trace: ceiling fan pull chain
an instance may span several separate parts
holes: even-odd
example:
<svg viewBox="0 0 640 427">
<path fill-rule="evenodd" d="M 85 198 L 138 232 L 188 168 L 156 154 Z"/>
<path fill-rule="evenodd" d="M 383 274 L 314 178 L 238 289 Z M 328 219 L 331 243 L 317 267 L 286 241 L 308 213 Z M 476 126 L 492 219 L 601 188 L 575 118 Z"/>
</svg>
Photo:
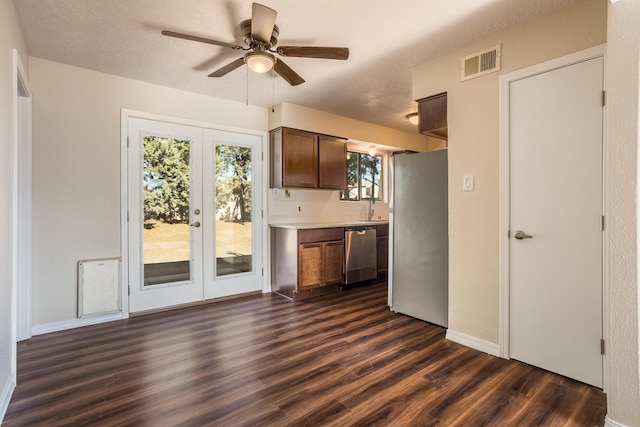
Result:
<svg viewBox="0 0 640 427">
<path fill-rule="evenodd" d="M 246 105 L 248 108 L 249 104 L 249 87 L 248 89 L 249 83 L 249 68 L 247 65 L 246 70 Z"/>
<path fill-rule="evenodd" d="M 272 68 L 271 72 L 272 76 L 272 112 L 275 112 L 275 79 L 276 75 L 275 74 L 275 70 Z"/>
</svg>

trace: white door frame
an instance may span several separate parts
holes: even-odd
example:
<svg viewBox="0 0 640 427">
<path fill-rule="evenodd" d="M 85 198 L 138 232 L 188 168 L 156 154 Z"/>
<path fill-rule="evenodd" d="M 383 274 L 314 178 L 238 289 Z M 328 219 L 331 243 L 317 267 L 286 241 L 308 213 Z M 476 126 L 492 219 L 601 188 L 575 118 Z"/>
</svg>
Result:
<svg viewBox="0 0 640 427">
<path fill-rule="evenodd" d="M 262 188 L 261 188 L 263 204 L 263 223 L 261 231 L 262 237 L 262 260 L 264 268 L 264 274 L 262 278 L 262 292 L 270 292 L 269 270 L 268 265 L 269 253 L 268 226 L 265 221 L 268 217 L 267 208 L 268 169 L 264 160 L 269 158 L 267 153 L 268 141 L 268 132 L 257 130 L 240 128 L 195 120 L 179 118 L 168 116 L 125 109 L 121 109 L 121 116 L 121 250 L 122 257 L 121 266 L 121 296 L 123 317 L 129 317 L 130 312 L 128 291 L 129 287 L 129 279 L 128 275 L 129 267 L 128 233 L 129 233 L 128 220 L 128 152 L 127 147 L 128 125 L 129 118 L 136 118 L 159 121 L 175 124 L 253 135 L 261 137 L 261 145 L 263 166 L 262 171 Z"/>
<path fill-rule="evenodd" d="M 32 334 L 31 327 L 31 235 L 32 165 L 32 102 L 30 85 L 17 50 L 13 49 L 13 103 L 13 136 L 14 140 L 13 173 L 13 280 L 14 309 L 15 342 L 31 338 Z"/>
<path fill-rule="evenodd" d="M 499 348 L 499 356 L 509 359 L 510 315 L 510 270 L 510 241 L 508 234 L 510 227 L 510 125 L 509 120 L 510 102 L 509 84 L 514 81 L 595 58 L 605 56 L 606 45 L 602 44 L 591 48 L 500 76 L 499 91 L 499 106 L 500 128 L 499 142 L 500 160 L 499 180 L 500 184 L 499 209 Z M 606 324 L 608 316 L 607 284 L 605 280 L 607 268 L 606 259 L 606 244 L 603 248 L 603 323 L 603 332 L 605 341 L 607 331 Z M 604 139 L 606 123 L 603 123 L 603 146 L 606 142 Z M 607 174 L 603 174 L 603 191 L 605 191 L 604 178 Z"/>
</svg>

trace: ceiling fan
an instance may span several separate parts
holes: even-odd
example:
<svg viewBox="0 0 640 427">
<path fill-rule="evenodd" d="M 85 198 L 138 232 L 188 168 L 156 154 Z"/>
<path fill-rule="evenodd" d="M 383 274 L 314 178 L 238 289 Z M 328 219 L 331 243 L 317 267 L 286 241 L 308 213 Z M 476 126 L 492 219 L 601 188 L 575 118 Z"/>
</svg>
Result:
<svg viewBox="0 0 640 427">
<path fill-rule="evenodd" d="M 252 3 L 252 18 L 244 21 L 240 24 L 240 29 L 247 47 L 201 37 L 165 30 L 161 31 L 163 35 L 226 47 L 236 50 L 248 51 L 243 57 L 239 58 L 211 73 L 208 77 L 221 77 L 225 75 L 246 63 L 251 70 L 258 73 L 265 73 L 272 69 L 292 86 L 304 83 L 304 79 L 278 58 L 273 55 L 274 52 L 283 57 L 298 57 L 345 60 L 349 58 L 349 49 L 344 47 L 287 46 L 276 47 L 279 30 L 275 23 L 277 15 L 277 11 L 257 3 Z"/>
</svg>

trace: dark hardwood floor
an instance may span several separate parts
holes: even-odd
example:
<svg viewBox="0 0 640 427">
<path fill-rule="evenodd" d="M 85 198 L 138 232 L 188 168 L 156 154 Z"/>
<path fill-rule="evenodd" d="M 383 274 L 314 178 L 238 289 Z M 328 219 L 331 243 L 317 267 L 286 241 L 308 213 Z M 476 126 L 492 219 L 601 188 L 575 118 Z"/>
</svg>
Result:
<svg viewBox="0 0 640 427">
<path fill-rule="evenodd" d="M 2 426 L 205 426 L 481 426 L 601 426 L 607 409 L 604 395 L 600 390 L 518 362 L 500 359 L 445 340 L 445 329 L 387 310 L 385 284 L 377 284 L 295 303 L 276 295 L 261 295 L 172 311 L 35 337 L 18 345 L 18 384 Z"/>
</svg>

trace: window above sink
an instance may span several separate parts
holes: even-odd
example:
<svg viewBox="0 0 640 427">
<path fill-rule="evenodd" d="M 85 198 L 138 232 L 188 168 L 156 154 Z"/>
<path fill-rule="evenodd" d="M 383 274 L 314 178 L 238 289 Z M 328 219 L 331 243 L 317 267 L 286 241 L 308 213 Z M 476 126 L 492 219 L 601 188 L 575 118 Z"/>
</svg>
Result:
<svg viewBox="0 0 640 427">
<path fill-rule="evenodd" d="M 352 151 L 347 151 L 347 190 L 340 192 L 340 200 L 358 201 L 363 200 L 369 200 L 373 194 L 374 201 L 383 201 L 383 157 L 380 155 L 373 155 Z"/>
</svg>

